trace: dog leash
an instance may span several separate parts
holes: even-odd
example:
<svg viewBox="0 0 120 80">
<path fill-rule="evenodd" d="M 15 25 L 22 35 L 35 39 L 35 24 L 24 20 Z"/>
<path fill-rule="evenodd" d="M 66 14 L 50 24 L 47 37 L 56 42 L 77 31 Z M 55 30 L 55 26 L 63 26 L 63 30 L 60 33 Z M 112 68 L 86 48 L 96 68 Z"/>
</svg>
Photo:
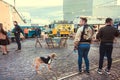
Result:
<svg viewBox="0 0 120 80">
<path fill-rule="evenodd" d="M 76 52 L 73 50 L 69 53 L 68 52 L 68 56 L 67 54 L 66 56 L 62 58 L 54 59 L 55 60 L 64 60 L 68 57 L 74 53 L 72 52 Z"/>
<path fill-rule="evenodd" d="M 66 58 L 73 54 L 74 51 L 75 53 L 75 50 L 72 50 L 66 57 Z"/>
</svg>

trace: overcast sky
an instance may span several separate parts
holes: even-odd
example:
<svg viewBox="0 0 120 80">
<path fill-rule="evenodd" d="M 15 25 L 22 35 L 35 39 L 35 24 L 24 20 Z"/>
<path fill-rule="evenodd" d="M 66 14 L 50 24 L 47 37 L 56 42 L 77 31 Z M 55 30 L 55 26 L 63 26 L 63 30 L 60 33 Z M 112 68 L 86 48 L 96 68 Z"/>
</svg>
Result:
<svg viewBox="0 0 120 80">
<path fill-rule="evenodd" d="M 15 0 L 17 8 L 18 7 L 40 7 L 38 8 L 42 7 L 40 8 L 47 7 L 60 6 L 64 5 L 63 4 L 63 0 L 23 0 L 25 1 L 21 0 Z M 3 0 L 5 1 L 13 5 L 14 5 L 14 0 Z"/>
<path fill-rule="evenodd" d="M 48 23 L 54 20 L 59 20 L 63 19 L 62 15 L 63 16 L 62 8 L 63 4 L 63 0 L 16 0 L 16 7 L 19 13 L 23 13 L 23 15 L 27 17 L 31 17 L 33 22 L 36 23 L 40 23 L 40 22 L 44 23 Z M 14 5 L 14 0 L 3 0 L 5 1 L 13 5 Z"/>
</svg>

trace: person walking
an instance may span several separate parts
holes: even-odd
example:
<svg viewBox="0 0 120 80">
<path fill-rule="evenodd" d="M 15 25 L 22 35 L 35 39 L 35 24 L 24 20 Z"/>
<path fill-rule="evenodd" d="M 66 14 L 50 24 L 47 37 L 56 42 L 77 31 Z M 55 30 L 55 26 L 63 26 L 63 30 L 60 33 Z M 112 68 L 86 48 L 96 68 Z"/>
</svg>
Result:
<svg viewBox="0 0 120 80">
<path fill-rule="evenodd" d="M 16 21 L 14 21 L 14 26 L 15 26 L 13 30 L 13 31 L 17 45 L 18 45 L 18 47 L 16 51 L 20 51 L 21 49 L 20 37 L 20 33 L 22 33 L 24 35 L 23 31 L 22 30 L 18 24 L 18 22 Z"/>
<path fill-rule="evenodd" d="M 87 25 L 87 19 L 85 18 L 80 18 L 80 27 L 79 27 L 75 36 L 74 45 L 76 50 L 77 48 L 78 50 L 78 64 L 80 74 L 82 71 L 82 58 L 84 58 L 85 62 L 86 68 L 85 72 L 89 73 L 89 63 L 88 54 L 90 49 L 90 45 L 92 38 L 93 33 L 92 35 L 92 33 L 93 31 L 91 27 Z"/>
<path fill-rule="evenodd" d="M 111 58 L 112 54 L 113 46 L 113 42 L 116 36 L 117 38 L 119 35 L 119 31 L 115 28 L 113 26 L 113 22 L 112 18 L 106 18 L 105 22 L 105 26 L 101 28 L 96 36 L 97 39 L 100 40 L 100 44 L 99 51 L 100 54 L 99 59 L 99 67 L 97 71 L 99 74 L 102 74 L 103 62 L 104 56 L 107 56 L 107 61 L 108 63 L 106 68 L 105 71 L 107 74 L 110 74 L 110 71 L 112 63 L 112 56 Z"/>
<path fill-rule="evenodd" d="M 5 30 L 4 32 L 3 25 L 4 24 L 0 23 L 0 43 L 3 55 L 9 54 L 8 53 L 7 45 L 10 44 L 9 40 L 7 36 L 7 32 Z"/>
</svg>

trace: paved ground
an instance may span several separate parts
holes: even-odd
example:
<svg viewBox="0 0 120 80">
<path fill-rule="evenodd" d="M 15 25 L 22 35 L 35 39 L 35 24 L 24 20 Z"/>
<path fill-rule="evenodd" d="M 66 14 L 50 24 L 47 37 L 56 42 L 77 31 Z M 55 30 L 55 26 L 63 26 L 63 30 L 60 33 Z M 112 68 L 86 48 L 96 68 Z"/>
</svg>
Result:
<svg viewBox="0 0 120 80">
<path fill-rule="evenodd" d="M 120 66 L 119 68 L 120 64 L 120 61 L 119 61 L 115 63 L 114 62 L 111 70 L 111 75 L 107 75 L 103 70 L 103 74 L 101 75 L 96 72 L 98 70 L 96 69 L 91 70 L 89 75 L 84 73 L 80 74 L 78 74 L 74 76 L 64 79 L 65 80 L 120 80 Z"/>
<path fill-rule="evenodd" d="M 0 80 L 55 80 L 57 76 L 58 79 L 59 78 L 72 74 L 78 71 L 77 64 L 77 54 L 72 53 L 73 47 L 72 40 L 68 40 L 68 48 L 60 48 L 50 49 L 46 48 L 46 45 L 44 41 L 42 41 L 43 48 L 38 47 L 36 48 L 34 47 L 35 41 L 34 39 L 30 39 L 28 40 L 24 40 L 26 41 L 22 42 L 22 51 L 20 52 L 15 52 L 16 48 L 16 44 L 14 43 L 13 43 L 10 45 L 8 47 L 10 51 L 11 52 L 7 55 L 2 55 L 1 51 L 0 54 Z M 53 61 L 52 66 L 52 71 L 54 72 L 48 72 L 47 68 L 43 69 L 44 68 L 40 67 L 40 69 L 42 72 L 42 74 L 41 75 L 37 75 L 35 72 L 33 67 L 32 66 L 33 60 L 35 57 L 42 56 L 47 56 L 47 55 L 52 52 L 58 53 L 57 54 L 57 59 Z M 77 75 L 71 78 L 66 79 L 69 80 L 109 80 L 113 78 L 116 78 L 113 80 L 119 80 L 120 76 L 116 76 L 120 74 L 120 70 L 119 66 L 120 66 L 119 62 L 114 64 L 113 63 L 112 73 L 115 73 L 116 71 L 115 77 L 104 78 L 104 79 L 99 77 L 103 77 L 101 75 L 97 75 L 93 69 L 90 76 L 84 74 L 79 76 L 80 75 Z M 98 62 L 99 56 L 98 47 L 99 45 L 97 44 L 96 44 L 92 45 L 89 55 L 90 61 L 90 63 L 91 69 L 98 66 Z M 113 59 L 115 60 L 120 58 L 120 43 L 119 41 L 118 43 L 114 45 L 113 55 Z M 84 68 L 84 63 L 83 66 Z M 46 66 L 44 65 L 43 65 L 42 66 Z M 118 40 L 120 41 L 120 39 Z"/>
</svg>

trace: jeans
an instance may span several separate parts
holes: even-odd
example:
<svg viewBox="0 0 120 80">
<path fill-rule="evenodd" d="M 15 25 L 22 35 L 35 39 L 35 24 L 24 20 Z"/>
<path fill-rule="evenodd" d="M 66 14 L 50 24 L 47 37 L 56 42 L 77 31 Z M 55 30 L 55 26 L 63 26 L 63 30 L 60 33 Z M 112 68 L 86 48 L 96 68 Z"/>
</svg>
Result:
<svg viewBox="0 0 120 80">
<path fill-rule="evenodd" d="M 99 51 L 100 51 L 99 64 L 99 69 L 102 69 L 103 65 L 103 60 L 105 55 L 106 55 L 108 63 L 107 65 L 107 69 L 110 70 L 111 69 L 112 61 L 112 57 L 111 59 L 113 47 L 113 43 L 101 43 L 100 46 Z"/>
<path fill-rule="evenodd" d="M 16 42 L 18 46 L 18 50 L 21 50 L 21 45 L 20 40 L 20 36 L 18 35 L 19 36 L 15 36 Z"/>
<path fill-rule="evenodd" d="M 86 67 L 86 71 L 89 71 L 89 64 L 88 53 L 90 49 L 90 44 L 79 44 L 78 47 L 78 63 L 79 71 L 83 70 L 81 69 L 82 67 L 82 56 L 84 58 Z"/>
</svg>

